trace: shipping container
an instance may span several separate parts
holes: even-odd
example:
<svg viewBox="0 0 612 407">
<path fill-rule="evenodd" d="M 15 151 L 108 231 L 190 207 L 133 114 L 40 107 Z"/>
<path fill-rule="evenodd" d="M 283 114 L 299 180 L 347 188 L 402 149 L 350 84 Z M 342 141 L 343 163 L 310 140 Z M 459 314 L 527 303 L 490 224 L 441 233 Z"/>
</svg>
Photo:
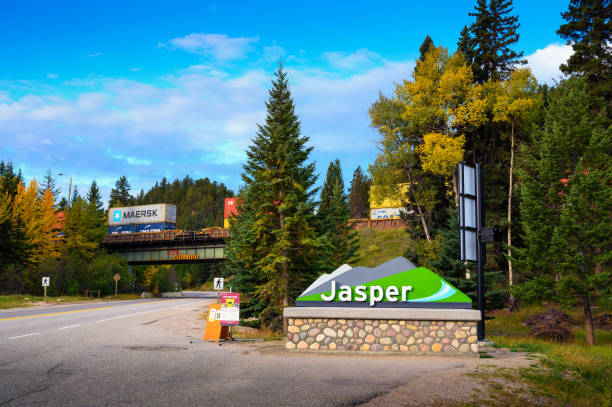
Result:
<svg viewBox="0 0 612 407">
<path fill-rule="evenodd" d="M 126 207 L 110 208 L 108 212 L 108 226 L 123 225 L 141 224 L 148 223 L 169 223 L 176 224 L 176 216 L 177 212 L 176 205 L 170 204 L 155 204 L 151 205 L 145 205 Z"/>
<path fill-rule="evenodd" d="M 111 235 L 123 234 L 130 233 L 134 233 L 135 228 L 134 225 L 114 225 L 108 227 L 108 234 Z"/>
<path fill-rule="evenodd" d="M 370 219 L 374 220 L 377 219 L 397 219 L 401 218 L 400 212 L 403 211 L 403 208 L 376 208 L 370 210 Z"/>
<path fill-rule="evenodd" d="M 236 198 L 225 198 L 224 213 L 224 219 L 226 219 L 232 216 L 237 215 L 238 211 L 237 207 L 238 199 Z"/>
<path fill-rule="evenodd" d="M 171 230 L 176 230 L 176 224 L 172 223 L 165 223 L 148 223 L 138 224 L 134 225 L 135 229 L 135 233 L 159 232 Z"/>
</svg>

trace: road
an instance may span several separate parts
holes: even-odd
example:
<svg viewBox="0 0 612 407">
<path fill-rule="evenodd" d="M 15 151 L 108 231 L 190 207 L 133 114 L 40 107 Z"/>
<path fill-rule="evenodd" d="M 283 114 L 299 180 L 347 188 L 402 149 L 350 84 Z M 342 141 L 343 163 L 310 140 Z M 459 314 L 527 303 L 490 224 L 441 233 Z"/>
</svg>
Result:
<svg viewBox="0 0 612 407">
<path fill-rule="evenodd" d="M 43 308 L 11 310 L 0 313 L 0 406 L 225 406 L 267 406 L 271 405 L 304 406 L 350 406 L 369 401 L 423 375 L 464 367 L 468 360 L 459 358 L 434 358 L 395 356 L 353 356 L 290 354 L 282 350 L 282 345 L 259 342 L 230 343 L 221 347 L 216 344 L 202 341 L 204 322 L 196 317 L 214 300 L 211 292 L 199 298 L 159 299 L 57 306 Z M 411 404 L 406 398 L 399 405 Z"/>
</svg>

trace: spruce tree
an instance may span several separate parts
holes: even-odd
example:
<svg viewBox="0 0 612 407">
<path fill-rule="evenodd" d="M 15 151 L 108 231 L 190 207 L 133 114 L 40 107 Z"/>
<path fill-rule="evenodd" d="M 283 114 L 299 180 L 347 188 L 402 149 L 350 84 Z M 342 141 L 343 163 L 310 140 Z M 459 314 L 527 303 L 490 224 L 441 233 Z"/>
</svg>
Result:
<svg viewBox="0 0 612 407">
<path fill-rule="evenodd" d="M 292 303 L 296 297 L 316 276 L 316 270 L 312 267 L 323 240 L 316 235 L 314 213 L 313 186 L 316 180 L 314 163 L 308 163 L 308 158 L 313 148 L 305 146 L 309 138 L 301 135 L 300 125 L 288 85 L 286 73 L 281 66 L 275 74 L 266 104 L 267 114 L 264 124 L 258 126 L 258 131 L 247 151 L 247 159 L 242 176 L 246 190 L 242 197 L 245 206 L 252 212 L 246 240 L 252 245 L 252 255 L 250 259 L 255 262 L 243 261 L 238 257 L 230 261 L 243 264 L 230 272 L 238 279 L 243 278 L 236 275 L 247 272 L 259 274 L 261 283 L 247 290 L 262 304 L 258 317 L 261 323 L 273 328 L 281 327 L 282 308 Z M 231 230 L 239 230 L 244 227 L 245 218 L 238 216 Z M 236 251 L 230 248 L 227 256 L 237 256 Z"/>
<path fill-rule="evenodd" d="M 109 203 L 109 207 L 126 206 L 130 204 L 132 199 L 130 192 L 131 187 L 128 181 L 126 176 L 121 176 L 117 181 L 114 188 L 111 190 Z M 165 181 L 165 178 L 162 180 Z"/>
<path fill-rule="evenodd" d="M 561 71 L 569 75 L 576 75 L 583 78 L 587 81 L 591 94 L 600 100 L 593 101 L 607 106 L 608 112 L 608 117 L 612 117 L 612 3 L 608 0 L 571 0 L 567 11 L 561 14 L 566 23 L 561 25 L 557 33 L 571 45 L 574 52 L 565 64 L 560 65 Z M 600 110 L 602 105 L 595 109 Z"/>
<path fill-rule="evenodd" d="M 371 185 L 371 180 L 363 172 L 359 165 L 354 172 L 349 191 L 350 217 L 354 219 L 363 218 L 369 218 L 369 193 Z"/>
<path fill-rule="evenodd" d="M 350 208 L 345 191 L 340 163 L 338 159 L 329 164 L 326 180 L 321 193 L 321 201 L 317 214 L 317 221 L 319 234 L 326 238 L 325 254 L 320 257 L 320 268 L 322 272 L 329 272 L 346 263 L 350 263 L 358 259 L 357 252 L 359 245 L 357 234 L 348 224 L 350 216 Z"/>
<path fill-rule="evenodd" d="M 52 193 L 54 200 L 57 200 L 61 191 L 60 189 L 56 187 L 55 180 L 53 177 L 50 169 L 48 169 L 39 188 L 39 199 L 42 199 L 44 195 L 46 190 L 48 190 Z"/>
<path fill-rule="evenodd" d="M 519 41 L 519 35 L 517 31 L 519 27 L 518 16 L 511 14 L 513 10 L 512 0 L 485 0 L 478 0 L 473 13 L 468 14 L 476 18 L 467 31 L 464 27 L 457 47 L 464 53 L 467 60 L 472 66 L 474 77 L 477 83 L 484 83 L 490 78 L 495 80 L 506 79 L 510 73 L 518 65 L 527 63 L 522 58 L 525 53 L 513 51 L 510 47 Z"/>
<path fill-rule="evenodd" d="M 585 81 L 574 78 L 561 83 L 552 96 L 546 115 L 544 128 L 534 134 L 532 142 L 527 148 L 523 148 L 519 176 L 521 180 L 521 220 L 523 228 L 524 248 L 517 250 L 517 269 L 523 270 L 523 281 L 516 291 L 518 296 L 528 301 L 552 300 L 570 304 L 581 304 L 584 309 L 584 319 L 588 345 L 593 343 L 591 308 L 596 297 L 610 291 L 612 276 L 609 269 L 612 228 L 610 216 L 612 209 L 612 197 L 610 185 L 612 181 L 612 127 L 605 128 L 605 119 L 602 114 L 593 116 L 588 103 L 590 99 Z"/>
<path fill-rule="evenodd" d="M 89 190 L 87 194 L 87 198 L 88 204 L 96 209 L 96 210 L 101 211 L 103 208 L 102 198 L 99 189 L 95 180 L 93 180 Z"/>
<path fill-rule="evenodd" d="M 425 56 L 431 49 L 435 48 L 434 42 L 433 41 L 429 35 L 427 35 L 420 47 L 419 49 L 420 55 L 419 60 L 423 61 L 425 60 Z"/>
</svg>

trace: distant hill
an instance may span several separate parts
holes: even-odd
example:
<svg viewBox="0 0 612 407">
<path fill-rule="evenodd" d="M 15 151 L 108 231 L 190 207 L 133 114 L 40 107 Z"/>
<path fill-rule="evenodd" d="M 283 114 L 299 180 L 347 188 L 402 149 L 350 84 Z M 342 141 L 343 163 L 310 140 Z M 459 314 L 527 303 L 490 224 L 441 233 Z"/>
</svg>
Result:
<svg viewBox="0 0 612 407">
<path fill-rule="evenodd" d="M 364 229 L 358 231 L 360 246 L 358 253 L 360 257 L 359 261 L 355 264 L 350 265 L 354 267 L 357 266 L 374 267 L 384 262 L 399 256 L 403 256 L 409 246 L 414 244 L 410 236 L 405 229 L 398 229 L 381 231 Z"/>
</svg>

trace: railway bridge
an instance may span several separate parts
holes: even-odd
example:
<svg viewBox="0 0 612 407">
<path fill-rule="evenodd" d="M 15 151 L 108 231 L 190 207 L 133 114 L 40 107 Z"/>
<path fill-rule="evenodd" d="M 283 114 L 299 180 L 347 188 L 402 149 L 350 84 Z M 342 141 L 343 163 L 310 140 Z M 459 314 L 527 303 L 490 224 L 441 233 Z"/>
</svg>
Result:
<svg viewBox="0 0 612 407">
<path fill-rule="evenodd" d="M 117 253 L 126 259 L 129 265 L 174 264 L 203 263 L 221 261 L 225 259 L 224 251 L 230 230 L 221 228 L 208 228 L 201 231 L 170 231 L 108 235 L 104 237 L 103 244 L 109 253 Z"/>
</svg>

